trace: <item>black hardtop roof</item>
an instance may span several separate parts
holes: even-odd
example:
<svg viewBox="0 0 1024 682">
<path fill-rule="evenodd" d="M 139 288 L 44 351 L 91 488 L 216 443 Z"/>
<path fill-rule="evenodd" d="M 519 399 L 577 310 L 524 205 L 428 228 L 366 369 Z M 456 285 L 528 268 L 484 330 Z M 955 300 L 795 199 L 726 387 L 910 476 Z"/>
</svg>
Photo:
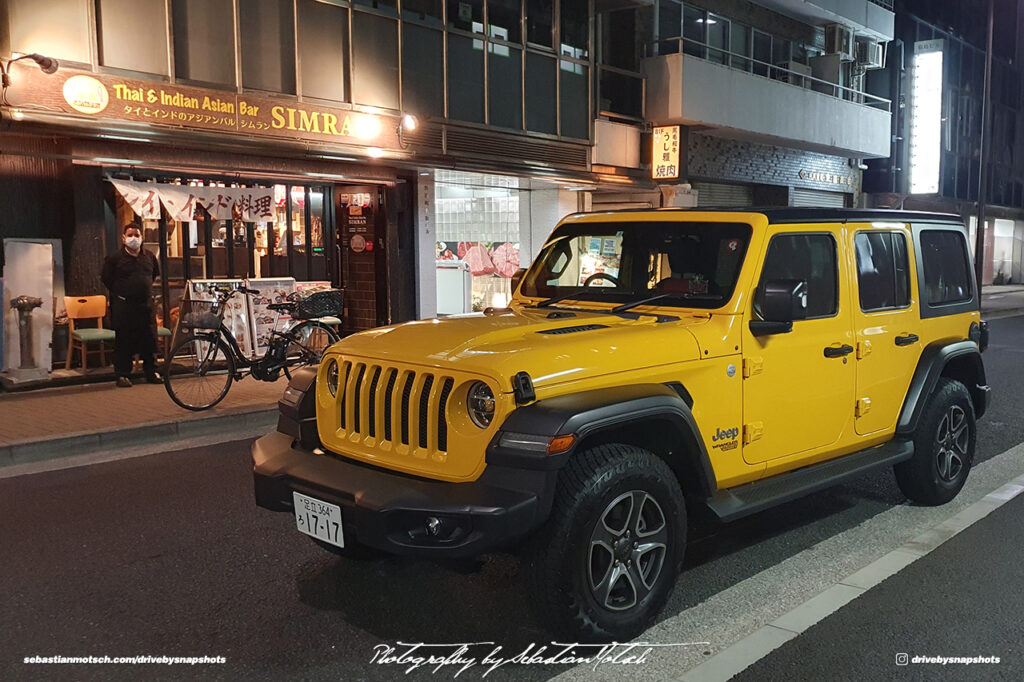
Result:
<svg viewBox="0 0 1024 682">
<path fill-rule="evenodd" d="M 628 213 L 651 211 L 688 213 L 699 212 L 710 212 L 757 213 L 765 215 L 769 223 L 777 224 L 832 221 L 837 222 L 881 221 L 951 223 L 962 226 L 964 222 L 960 216 L 953 214 L 885 209 L 828 208 L 816 207 L 712 207 L 674 208 L 651 209 L 620 209 L 609 212 L 615 213 L 619 212 Z"/>
</svg>

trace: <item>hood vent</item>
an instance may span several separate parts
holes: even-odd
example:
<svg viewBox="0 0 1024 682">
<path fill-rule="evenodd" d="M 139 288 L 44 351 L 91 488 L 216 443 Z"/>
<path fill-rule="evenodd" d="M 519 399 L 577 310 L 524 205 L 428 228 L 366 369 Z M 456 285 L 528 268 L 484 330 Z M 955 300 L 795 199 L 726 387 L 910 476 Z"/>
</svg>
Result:
<svg viewBox="0 0 1024 682">
<path fill-rule="evenodd" d="M 585 325 L 579 325 L 541 331 L 537 333 L 555 335 L 568 334 L 599 329 L 607 328 L 607 325 L 595 324 L 589 324 Z"/>
</svg>

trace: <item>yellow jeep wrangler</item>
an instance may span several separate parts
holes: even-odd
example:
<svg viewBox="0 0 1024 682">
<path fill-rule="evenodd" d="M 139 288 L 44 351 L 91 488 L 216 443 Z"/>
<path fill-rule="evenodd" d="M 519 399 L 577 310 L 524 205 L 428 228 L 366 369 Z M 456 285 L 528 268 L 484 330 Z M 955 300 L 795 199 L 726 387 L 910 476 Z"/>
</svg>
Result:
<svg viewBox="0 0 1024 682">
<path fill-rule="evenodd" d="M 760 210 L 643 210 L 571 215 L 560 223 L 520 282 L 508 308 L 379 328 L 348 337 L 329 349 L 318 369 L 296 374 L 280 403 L 279 430 L 256 441 L 253 448 L 256 504 L 292 514 L 299 530 L 327 548 L 349 557 L 372 551 L 427 557 L 467 557 L 494 550 L 522 551 L 534 600 L 547 623 L 564 635 L 630 639 L 652 623 L 672 589 L 684 555 L 688 506 L 703 506 L 726 522 L 890 465 L 901 489 L 915 503 L 944 504 L 961 490 L 973 462 L 976 426 L 990 399 L 980 352 L 987 346 L 964 226 L 956 216 L 890 211 L 784 208 Z"/>
</svg>

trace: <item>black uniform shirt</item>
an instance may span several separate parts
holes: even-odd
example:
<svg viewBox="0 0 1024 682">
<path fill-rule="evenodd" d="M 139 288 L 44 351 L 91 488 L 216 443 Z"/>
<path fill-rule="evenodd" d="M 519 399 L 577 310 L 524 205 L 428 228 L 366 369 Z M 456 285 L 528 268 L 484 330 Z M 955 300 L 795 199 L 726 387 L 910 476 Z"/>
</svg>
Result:
<svg viewBox="0 0 1024 682">
<path fill-rule="evenodd" d="M 137 257 L 129 254 L 123 246 L 116 255 L 108 256 L 105 261 L 101 278 L 113 297 L 119 298 L 129 304 L 142 305 L 149 305 L 152 294 L 152 283 L 159 275 L 159 267 L 155 256 L 143 248 Z"/>
</svg>

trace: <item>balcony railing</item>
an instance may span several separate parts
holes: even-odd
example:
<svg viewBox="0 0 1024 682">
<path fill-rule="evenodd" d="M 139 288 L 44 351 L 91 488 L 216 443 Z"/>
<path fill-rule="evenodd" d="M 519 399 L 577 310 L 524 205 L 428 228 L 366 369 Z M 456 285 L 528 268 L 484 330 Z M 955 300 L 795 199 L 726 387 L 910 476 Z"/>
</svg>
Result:
<svg viewBox="0 0 1024 682">
<path fill-rule="evenodd" d="M 684 37 L 675 37 L 655 41 L 647 46 L 648 57 L 664 56 L 681 52 L 688 56 L 719 64 L 728 68 L 758 75 L 799 87 L 811 86 L 815 91 L 854 103 L 891 112 L 891 101 L 868 93 L 759 60 L 696 40 Z M 670 45 L 670 49 L 662 49 L 661 45 Z"/>
<path fill-rule="evenodd" d="M 894 8 L 894 4 L 893 0 L 868 0 L 869 3 L 875 4 L 888 10 L 892 12 Z"/>
</svg>

